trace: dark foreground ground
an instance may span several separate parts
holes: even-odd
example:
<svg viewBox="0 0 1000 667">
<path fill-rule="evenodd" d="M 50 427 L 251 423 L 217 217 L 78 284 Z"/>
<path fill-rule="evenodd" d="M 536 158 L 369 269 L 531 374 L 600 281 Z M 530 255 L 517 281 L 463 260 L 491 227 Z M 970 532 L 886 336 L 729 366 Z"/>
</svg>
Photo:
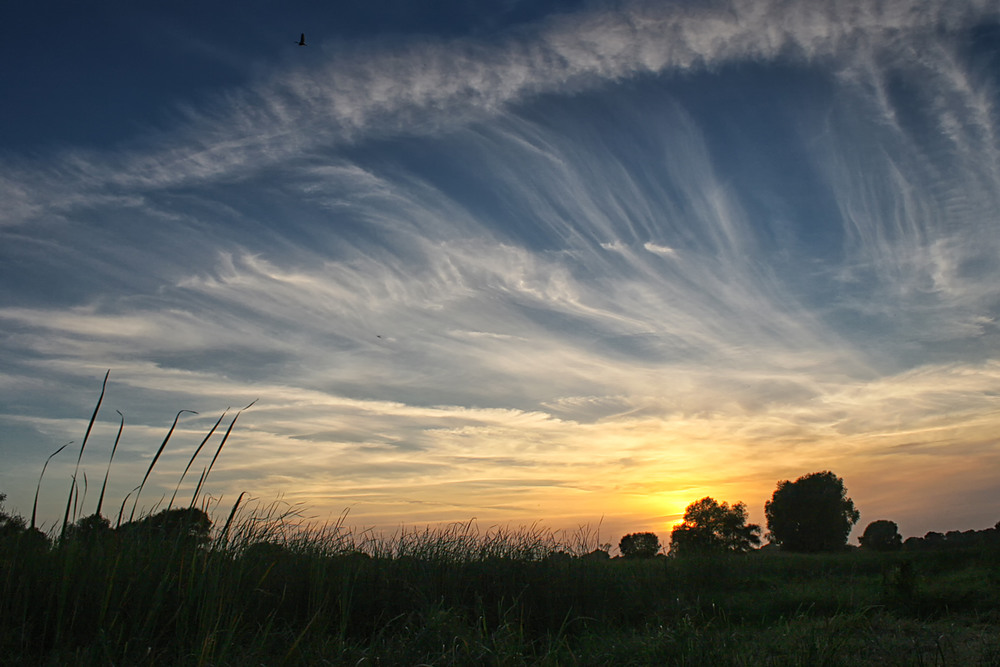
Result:
<svg viewBox="0 0 1000 667">
<path fill-rule="evenodd" d="M 277 526 L 249 518 L 209 537 L 207 527 L 110 530 L 99 524 L 52 542 L 26 532 L 0 540 L 0 663 L 10 665 L 741 665 L 1000 665 L 1000 550 L 994 545 L 913 552 L 871 553 L 856 549 L 824 556 L 771 553 L 696 559 L 602 560 L 569 556 L 545 534 L 492 532 L 484 535 L 460 529 L 402 535 L 390 542 L 360 541 L 335 530 L 310 537 L 289 537 Z"/>
</svg>

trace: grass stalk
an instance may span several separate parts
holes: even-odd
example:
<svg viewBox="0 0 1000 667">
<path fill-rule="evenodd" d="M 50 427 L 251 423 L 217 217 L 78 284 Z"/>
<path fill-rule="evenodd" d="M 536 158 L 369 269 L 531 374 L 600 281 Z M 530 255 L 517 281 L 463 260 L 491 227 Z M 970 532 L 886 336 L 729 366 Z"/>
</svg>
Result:
<svg viewBox="0 0 1000 667">
<path fill-rule="evenodd" d="M 81 460 L 94 424 L 104 398 L 107 383 L 110 373 L 110 368 L 106 373 L 102 384 L 102 388 L 96 405 L 89 421 L 81 446 L 73 475 L 61 530 L 61 534 L 65 535 L 66 528 L 69 520 L 70 504 L 74 497 L 74 490 Z"/>
<path fill-rule="evenodd" d="M 120 417 L 120 425 L 113 445 L 101 491 L 95 513 L 96 515 L 100 516 L 112 462 L 123 431 L 124 423 L 124 416 L 120 411 L 116 410 Z"/>
<path fill-rule="evenodd" d="M 166 509 L 170 509 L 182 482 L 199 453 L 214 433 L 228 412 L 228 408 L 222 414 L 207 434 L 200 443 L 189 460 L 180 477 Z"/>
<path fill-rule="evenodd" d="M 135 492 L 140 488 L 137 486 L 132 489 L 125 497 L 122 502 L 117 518 L 116 523 L 116 528 L 121 526 L 121 522 L 123 517 L 124 508 L 127 503 L 128 498 Z"/>
<path fill-rule="evenodd" d="M 197 484 L 189 505 L 190 507 L 194 507 L 196 503 L 197 497 L 204 482 L 208 468 L 204 467 Z"/>
<path fill-rule="evenodd" d="M 135 513 L 137 504 L 143 488 L 151 472 L 165 448 L 171 436 L 175 429 L 181 415 L 186 412 L 194 414 L 199 414 L 191 410 L 180 410 L 177 414 L 166 436 L 155 454 L 139 486 L 135 496 L 130 521 L 134 520 Z"/>
<path fill-rule="evenodd" d="M 283 665 L 287 664 L 298 648 L 303 639 L 306 635 L 319 616 L 322 610 L 321 609 L 316 611 L 296 638 L 279 664 Z"/>
<path fill-rule="evenodd" d="M 241 413 L 253 406 L 259 399 L 255 400 L 239 411 L 235 415 L 219 445 L 209 465 L 203 474 L 198 484 L 192 497 L 191 506 L 195 506 L 201 489 L 212 469 L 231 433 Z"/>
<path fill-rule="evenodd" d="M 88 489 L 88 480 L 87 475 L 85 470 L 83 476 L 84 480 L 83 491 L 80 501 L 79 507 L 83 507 L 85 505 Z M 78 517 L 77 512 L 77 508 L 74 506 L 74 522 Z"/>
<path fill-rule="evenodd" d="M 227 543 L 230 526 L 243 498 L 246 494 L 245 490 L 239 495 L 228 516 L 227 520 L 219 537 L 219 542 L 224 549 Z"/>
<path fill-rule="evenodd" d="M 72 440 L 57 449 L 48 457 L 43 465 L 36 488 L 36 493 L 34 499 L 30 525 L 31 530 L 36 529 L 36 516 L 39 492 L 42 479 L 48 464 L 52 458 L 65 449 L 68 445 L 72 444 Z"/>
</svg>

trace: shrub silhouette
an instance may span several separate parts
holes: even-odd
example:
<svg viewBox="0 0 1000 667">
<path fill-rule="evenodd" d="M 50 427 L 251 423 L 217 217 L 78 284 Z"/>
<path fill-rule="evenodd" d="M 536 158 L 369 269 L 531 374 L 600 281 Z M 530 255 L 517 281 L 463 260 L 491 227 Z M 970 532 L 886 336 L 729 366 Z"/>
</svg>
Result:
<svg viewBox="0 0 1000 667">
<path fill-rule="evenodd" d="M 89 543 L 102 541 L 112 536 L 114 532 L 111 528 L 109 520 L 99 514 L 95 513 L 84 517 L 68 527 L 62 539 L 69 540 L 77 540 L 84 541 Z"/>
<path fill-rule="evenodd" d="M 674 527 L 671 534 L 670 555 L 675 556 L 710 553 L 747 553 L 760 544 L 760 526 L 746 523 L 748 516 L 745 503 L 739 502 L 731 507 L 725 502 L 720 504 L 712 497 L 706 497 L 689 505 L 685 511 L 683 523 Z"/>
<path fill-rule="evenodd" d="M 172 543 L 189 547 L 198 547 L 208 545 L 212 522 L 206 512 L 198 508 L 189 507 L 164 510 L 158 513 L 146 516 L 138 520 L 126 523 L 117 528 L 115 532 L 124 538 L 132 538 L 150 542 L 161 542 Z"/>
<path fill-rule="evenodd" d="M 24 518 L 15 514 L 10 514 L 4 510 L 3 504 L 6 499 L 6 494 L 0 492 L 0 538 L 6 538 L 15 537 L 26 530 L 27 524 Z"/>
<path fill-rule="evenodd" d="M 654 533 L 648 532 L 636 533 L 628 534 L 622 537 L 619 546 L 622 556 L 626 558 L 652 558 L 660 551 L 660 545 L 658 537 Z"/>
<path fill-rule="evenodd" d="M 858 539 L 863 548 L 878 551 L 890 551 L 899 550 L 902 545 L 902 538 L 898 531 L 897 523 L 889 520 L 881 519 L 870 523 L 865 529 L 864 534 Z"/>
<path fill-rule="evenodd" d="M 0 492 L 0 551 L 20 545 L 38 549 L 42 549 L 48 546 L 48 539 L 42 532 L 35 528 L 29 528 L 25 519 L 19 515 L 9 513 L 3 508 L 3 504 L 6 499 L 6 494 Z"/>
</svg>

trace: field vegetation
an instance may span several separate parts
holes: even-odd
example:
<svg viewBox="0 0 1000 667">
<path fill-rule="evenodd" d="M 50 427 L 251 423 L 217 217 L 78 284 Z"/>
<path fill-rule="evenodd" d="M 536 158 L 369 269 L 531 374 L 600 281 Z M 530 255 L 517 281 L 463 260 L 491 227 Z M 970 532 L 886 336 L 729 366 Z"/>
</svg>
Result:
<svg viewBox="0 0 1000 667">
<path fill-rule="evenodd" d="M 569 554 L 548 532 L 533 529 L 480 531 L 471 523 L 434 530 L 416 530 L 380 540 L 332 527 L 310 534 L 290 530 L 285 516 L 238 511 L 225 535 L 219 528 L 205 541 L 201 514 L 185 510 L 168 519 L 157 513 L 124 530 L 75 531 L 52 543 L 25 532 L 4 537 L 0 565 L 0 655 L 6 664 L 31 665 L 366 665 L 1000 665 L 1000 554 L 995 546 L 942 551 L 876 552 L 856 549 L 832 554 L 757 553 L 694 558 L 596 559 Z"/>
</svg>

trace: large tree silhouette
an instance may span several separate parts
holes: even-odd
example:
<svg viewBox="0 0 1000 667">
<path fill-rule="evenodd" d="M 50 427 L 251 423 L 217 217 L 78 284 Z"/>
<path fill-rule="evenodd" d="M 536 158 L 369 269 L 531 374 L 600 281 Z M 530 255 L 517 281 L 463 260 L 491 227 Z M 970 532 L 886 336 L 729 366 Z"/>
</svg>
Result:
<svg viewBox="0 0 1000 667">
<path fill-rule="evenodd" d="M 838 550 L 846 544 L 851 528 L 861 518 L 851 499 L 847 497 L 843 480 L 829 471 L 807 474 L 793 482 L 785 480 L 779 483 L 770 500 L 765 503 L 765 511 L 770 540 L 788 551 L 812 552 Z"/>
<path fill-rule="evenodd" d="M 674 527 L 671 536 L 670 555 L 677 556 L 710 553 L 745 553 L 760 545 L 760 526 L 746 523 L 748 516 L 745 503 L 739 502 L 731 507 L 725 502 L 720 504 L 712 497 L 706 497 L 689 505 L 686 509 L 683 523 Z"/>
</svg>

